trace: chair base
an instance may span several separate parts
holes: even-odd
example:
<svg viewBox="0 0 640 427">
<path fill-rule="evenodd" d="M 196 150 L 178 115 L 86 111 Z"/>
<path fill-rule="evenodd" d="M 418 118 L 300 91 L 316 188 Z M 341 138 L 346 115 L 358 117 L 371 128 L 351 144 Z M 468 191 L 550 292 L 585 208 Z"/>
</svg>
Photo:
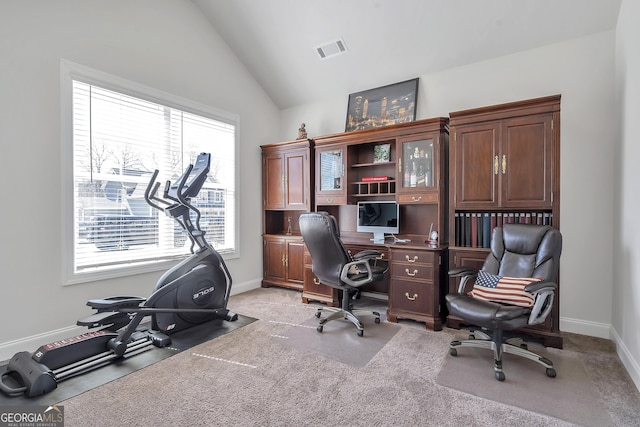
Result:
<svg viewBox="0 0 640 427">
<path fill-rule="evenodd" d="M 380 323 L 380 314 L 377 312 L 355 309 L 357 310 L 346 310 L 342 308 L 330 307 L 319 307 L 316 313 L 317 318 L 321 317 L 323 310 L 330 313 L 327 317 L 320 319 L 317 329 L 318 332 L 322 332 L 324 324 L 332 320 L 341 319 L 346 319 L 353 323 L 357 329 L 357 335 L 361 337 L 364 335 L 364 328 L 362 322 L 359 320 L 358 315 L 371 315 L 375 316 L 375 323 Z"/>
<path fill-rule="evenodd" d="M 505 381 L 505 376 L 502 367 L 502 353 L 508 353 L 523 357 L 536 362 L 542 365 L 546 368 L 546 375 L 552 378 L 557 376 L 552 361 L 528 350 L 525 343 L 519 338 L 512 339 L 496 343 L 490 336 L 480 331 L 471 331 L 469 340 L 455 340 L 450 343 L 449 355 L 457 356 L 457 348 L 462 347 L 472 347 L 488 349 L 492 350 L 494 354 L 494 368 L 495 376 L 498 381 Z"/>
</svg>

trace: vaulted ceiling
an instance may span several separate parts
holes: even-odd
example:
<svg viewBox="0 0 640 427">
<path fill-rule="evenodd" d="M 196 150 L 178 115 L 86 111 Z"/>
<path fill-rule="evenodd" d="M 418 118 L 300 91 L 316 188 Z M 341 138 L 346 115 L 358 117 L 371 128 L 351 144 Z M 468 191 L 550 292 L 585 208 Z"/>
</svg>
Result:
<svg viewBox="0 0 640 427">
<path fill-rule="evenodd" d="M 417 77 L 426 74 L 613 29 L 616 25 L 621 0 L 192 0 L 200 9 L 277 105 L 281 109 L 360 91 Z M 343 40 L 347 52 L 321 59 L 316 48 L 337 40 Z"/>
</svg>

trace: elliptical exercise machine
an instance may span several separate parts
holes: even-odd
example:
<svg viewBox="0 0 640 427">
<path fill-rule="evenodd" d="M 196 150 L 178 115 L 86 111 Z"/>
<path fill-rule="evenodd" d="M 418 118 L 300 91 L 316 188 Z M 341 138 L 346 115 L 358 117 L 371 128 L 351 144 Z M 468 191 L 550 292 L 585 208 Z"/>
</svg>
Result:
<svg viewBox="0 0 640 427">
<path fill-rule="evenodd" d="M 92 328 L 101 328 L 78 336 L 43 345 L 33 353 L 17 352 L 0 372 L 0 390 L 9 396 L 25 395 L 29 397 L 42 395 L 54 390 L 59 382 L 106 365 L 117 359 L 130 357 L 150 349 L 151 345 L 166 347 L 172 342 L 169 335 L 215 319 L 234 321 L 239 317 L 226 308 L 232 284 L 231 276 L 222 257 L 205 239 L 205 233 L 200 227 L 200 211 L 191 204 L 191 198 L 197 196 L 206 180 L 210 165 L 210 153 L 200 153 L 194 165 L 190 165 L 175 183 L 167 181 L 162 197 L 156 195 L 161 184 L 157 181 L 158 169 L 154 172 L 145 192 L 145 199 L 150 206 L 161 211 L 174 218 L 187 233 L 190 240 L 192 255 L 169 270 L 158 280 L 154 291 L 148 298 L 121 296 L 90 300 L 86 304 L 97 312 L 77 321 L 77 325 Z M 140 328 L 141 320 L 151 315 L 151 329 Z"/>
</svg>

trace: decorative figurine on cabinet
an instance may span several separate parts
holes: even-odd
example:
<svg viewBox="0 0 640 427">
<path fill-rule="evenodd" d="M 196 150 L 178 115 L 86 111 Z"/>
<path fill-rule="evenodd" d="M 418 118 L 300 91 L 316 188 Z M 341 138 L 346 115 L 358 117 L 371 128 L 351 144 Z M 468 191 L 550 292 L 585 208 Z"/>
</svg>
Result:
<svg viewBox="0 0 640 427">
<path fill-rule="evenodd" d="M 307 133 L 305 127 L 306 126 L 305 123 L 302 123 L 298 131 L 298 135 L 297 139 L 307 139 Z"/>
</svg>

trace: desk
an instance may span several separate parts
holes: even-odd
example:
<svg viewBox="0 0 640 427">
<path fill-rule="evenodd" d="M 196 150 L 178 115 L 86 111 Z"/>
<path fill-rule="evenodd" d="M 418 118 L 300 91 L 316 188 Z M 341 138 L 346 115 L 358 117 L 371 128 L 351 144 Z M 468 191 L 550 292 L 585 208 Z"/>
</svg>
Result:
<svg viewBox="0 0 640 427">
<path fill-rule="evenodd" d="M 347 249 L 353 253 L 367 249 L 373 249 L 381 252 L 383 259 L 389 259 L 390 269 L 384 280 L 372 285 L 372 289 L 365 287 L 361 290 L 388 294 L 387 320 L 397 322 L 399 318 L 410 319 L 425 323 L 426 328 L 438 331 L 442 329 L 443 311 L 447 280 L 446 276 L 447 246 L 433 246 L 421 243 L 411 243 L 366 244 L 361 242 L 345 242 Z M 323 302 L 330 306 L 340 306 L 339 293 L 337 289 L 324 285 L 317 279 L 311 270 L 311 257 L 305 250 L 304 265 L 305 270 L 302 300 L 305 304 L 312 300 Z"/>
</svg>

